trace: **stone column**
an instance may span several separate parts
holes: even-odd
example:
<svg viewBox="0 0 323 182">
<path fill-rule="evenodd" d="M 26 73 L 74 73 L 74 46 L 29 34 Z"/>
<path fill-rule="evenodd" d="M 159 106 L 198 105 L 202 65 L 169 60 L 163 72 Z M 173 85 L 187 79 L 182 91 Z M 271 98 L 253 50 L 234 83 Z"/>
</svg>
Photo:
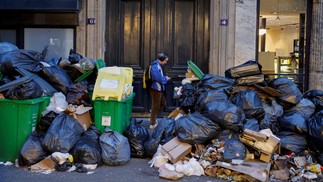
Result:
<svg viewBox="0 0 323 182">
<path fill-rule="evenodd" d="M 234 66 L 239 65 L 249 60 L 255 60 L 256 52 L 256 50 L 258 50 L 256 46 L 256 38 L 258 35 L 257 31 L 256 33 L 257 27 L 257 1 L 255 0 L 241 0 L 236 2 L 236 13 L 235 42 L 235 57 Z"/>
<path fill-rule="evenodd" d="M 309 90 L 314 89 L 323 90 L 323 1 L 321 0 L 314 0 L 313 2 L 312 23 L 311 38 L 310 59 L 310 64 L 309 83 Z"/>
<path fill-rule="evenodd" d="M 209 72 L 211 74 L 220 75 L 224 75 L 224 72 L 227 67 L 234 65 L 234 49 L 235 27 L 235 0 L 211 0 L 210 25 L 210 49 Z M 228 20 L 227 24 L 221 24 L 221 20 Z"/>
<path fill-rule="evenodd" d="M 105 37 L 106 15 L 106 0 L 92 0 L 90 1 L 82 1 L 82 9 L 79 13 L 79 26 L 77 27 L 76 34 L 77 43 L 76 48 L 77 48 L 77 52 L 84 56 L 89 57 L 95 59 L 104 59 L 105 49 Z M 94 24 L 89 24 L 88 21 L 89 18 L 94 18 Z"/>
<path fill-rule="evenodd" d="M 256 53 L 256 40 L 257 32 L 256 34 L 257 16 L 257 0 L 211 0 L 210 27 L 210 49 L 209 72 L 210 74 L 221 75 L 223 76 L 226 69 L 243 63 L 248 60 L 254 60 Z M 228 19 L 228 25 L 220 25 L 220 19 Z"/>
</svg>

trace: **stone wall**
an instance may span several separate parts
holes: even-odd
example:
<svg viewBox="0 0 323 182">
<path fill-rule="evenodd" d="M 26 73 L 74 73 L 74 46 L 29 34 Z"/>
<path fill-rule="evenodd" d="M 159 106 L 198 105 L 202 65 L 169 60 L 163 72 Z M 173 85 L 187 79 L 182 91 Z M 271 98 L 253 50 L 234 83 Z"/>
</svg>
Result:
<svg viewBox="0 0 323 182">
<path fill-rule="evenodd" d="M 313 5 L 312 24 L 311 40 L 310 57 L 310 64 L 309 83 L 309 89 L 316 89 L 323 90 L 323 1 L 313 1 Z"/>
</svg>

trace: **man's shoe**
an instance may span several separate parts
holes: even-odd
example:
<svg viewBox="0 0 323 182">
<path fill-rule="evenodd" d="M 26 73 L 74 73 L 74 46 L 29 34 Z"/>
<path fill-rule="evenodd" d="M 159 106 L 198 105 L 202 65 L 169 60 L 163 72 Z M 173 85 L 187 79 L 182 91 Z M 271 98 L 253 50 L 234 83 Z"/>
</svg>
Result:
<svg viewBox="0 0 323 182">
<path fill-rule="evenodd" d="M 153 125 L 150 125 L 149 129 L 150 128 L 152 130 L 156 128 L 158 124 L 158 121 L 155 121 L 157 122 Z"/>
</svg>

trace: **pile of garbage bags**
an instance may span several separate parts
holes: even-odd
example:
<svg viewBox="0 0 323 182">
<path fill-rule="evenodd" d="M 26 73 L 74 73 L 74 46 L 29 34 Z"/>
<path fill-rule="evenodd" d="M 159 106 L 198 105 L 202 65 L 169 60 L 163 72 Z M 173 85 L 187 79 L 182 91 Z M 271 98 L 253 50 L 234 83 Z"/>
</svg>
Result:
<svg viewBox="0 0 323 182">
<path fill-rule="evenodd" d="M 49 59 L 47 55 L 51 49 L 47 45 L 42 52 L 39 52 L 31 50 L 18 49 L 16 46 L 6 42 L 0 42 L 0 70 L 2 77 L 0 80 L 0 91 L 4 96 L 6 98 L 14 100 L 21 100 L 38 98 L 44 96 L 51 96 L 57 92 L 61 92 L 66 95 L 76 92 L 78 87 L 74 85 L 78 82 L 78 78 L 82 76 L 85 72 L 95 69 L 95 62 L 92 58 L 84 57 L 72 50 L 71 50 L 68 58 L 57 57 Z M 87 81 L 86 85 L 91 92 L 97 75 L 93 74 L 83 81 Z M 88 98 L 81 98 L 84 100 Z"/>
<path fill-rule="evenodd" d="M 191 144 L 194 152 L 198 151 L 197 146 L 202 145 L 205 147 L 204 154 L 213 149 L 217 142 L 224 142 L 223 147 L 216 148 L 221 150 L 211 158 L 209 154 L 207 161 L 205 155 L 191 156 L 198 160 L 201 164 L 206 161 L 211 165 L 215 165 L 217 161 L 230 162 L 234 160 L 247 160 L 251 153 L 254 159 L 258 159 L 262 156 L 258 151 L 247 145 L 241 142 L 240 138 L 243 131 L 247 130 L 251 130 L 256 132 L 268 130 L 279 140 L 279 151 L 275 151 L 281 156 L 289 156 L 286 160 L 292 160 L 297 157 L 304 157 L 305 163 L 301 166 L 298 165 L 298 172 L 287 174 L 287 180 L 295 180 L 304 175 L 307 179 L 315 179 L 312 177 L 321 174 L 321 168 L 317 171 L 309 170 L 301 170 L 311 165 L 323 165 L 322 156 L 323 149 L 322 124 L 322 110 L 323 92 L 319 90 L 310 90 L 303 94 L 292 80 L 284 77 L 272 79 L 263 74 L 261 70 L 262 66 L 256 61 L 247 61 L 246 63 L 226 70 L 225 77 L 209 74 L 205 74 L 200 81 L 185 84 L 181 86 L 182 91 L 179 100 L 180 109 L 186 113 L 183 116 L 175 120 L 174 118 L 164 118 L 157 127 L 152 136 L 145 143 L 141 140 L 134 144 L 130 143 L 132 154 L 141 154 L 143 157 L 143 149 L 148 157 L 156 157 L 158 151 L 158 147 L 163 145 L 172 138 L 177 137 L 179 141 Z M 163 166 L 162 173 L 165 174 L 165 168 L 169 170 L 169 166 Z M 182 175 L 175 174 L 171 169 L 174 178 Z M 270 177 L 273 179 L 282 179 L 277 176 Z M 225 179 L 231 179 L 227 173 Z M 273 159 L 269 158 L 272 163 Z M 220 175 L 212 174 L 219 177 Z"/>
<path fill-rule="evenodd" d="M 21 149 L 18 161 L 19 167 L 26 167 L 37 170 L 43 160 L 50 160 L 56 165 L 52 166 L 58 171 L 65 171 L 73 169 L 79 172 L 87 172 L 83 165 L 101 165 L 103 164 L 113 166 L 126 164 L 130 159 L 130 146 L 127 138 L 117 132 L 107 129 L 102 133 L 93 125 L 84 127 L 75 116 L 75 110 L 79 107 L 91 107 L 91 101 L 90 94 L 93 90 L 97 75 L 98 68 L 95 61 L 91 58 L 85 57 L 71 50 L 68 58 L 50 58 L 50 47 L 46 46 L 42 52 L 29 50 L 19 49 L 14 45 L 6 42 L 0 42 L 0 91 L 3 98 L 14 100 L 20 100 L 33 99 L 41 97 L 50 97 L 50 102 L 43 113 L 39 122 L 37 123 L 36 130 L 31 133 Z"/>
</svg>

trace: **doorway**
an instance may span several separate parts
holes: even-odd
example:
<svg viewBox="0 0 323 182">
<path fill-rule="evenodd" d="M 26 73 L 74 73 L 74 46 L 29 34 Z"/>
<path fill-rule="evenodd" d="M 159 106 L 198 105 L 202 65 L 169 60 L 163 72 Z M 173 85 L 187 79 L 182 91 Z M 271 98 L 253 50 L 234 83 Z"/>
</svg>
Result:
<svg viewBox="0 0 323 182">
<path fill-rule="evenodd" d="M 138 113 L 149 113 L 150 107 L 150 97 L 148 91 L 142 88 L 142 84 L 143 70 L 155 59 L 158 52 L 164 51 L 169 55 L 170 59 L 163 69 L 165 74 L 171 77 L 171 81 L 166 87 L 167 112 L 173 110 L 177 105 L 177 101 L 173 99 L 173 87 L 180 86 L 187 70 L 187 61 L 192 60 L 200 67 L 203 72 L 208 72 L 209 46 L 209 26 L 210 4 L 210 0 L 135 0 L 109 0 L 107 4 L 106 50 L 105 61 L 107 66 L 120 66 L 133 68 L 134 77 L 133 86 L 136 95 L 133 102 L 133 112 Z"/>
<path fill-rule="evenodd" d="M 307 12 L 307 8 L 311 5 L 305 0 L 260 0 L 259 33 L 258 41 L 259 45 L 258 50 L 258 61 L 263 67 L 263 72 L 269 75 L 272 79 L 281 77 L 285 77 L 295 82 L 301 92 L 305 92 L 307 90 L 308 86 L 307 80 L 305 72 L 308 60 L 306 55 L 305 48 L 309 45 L 308 40 L 306 40 L 306 29 L 310 23 Z"/>
</svg>

